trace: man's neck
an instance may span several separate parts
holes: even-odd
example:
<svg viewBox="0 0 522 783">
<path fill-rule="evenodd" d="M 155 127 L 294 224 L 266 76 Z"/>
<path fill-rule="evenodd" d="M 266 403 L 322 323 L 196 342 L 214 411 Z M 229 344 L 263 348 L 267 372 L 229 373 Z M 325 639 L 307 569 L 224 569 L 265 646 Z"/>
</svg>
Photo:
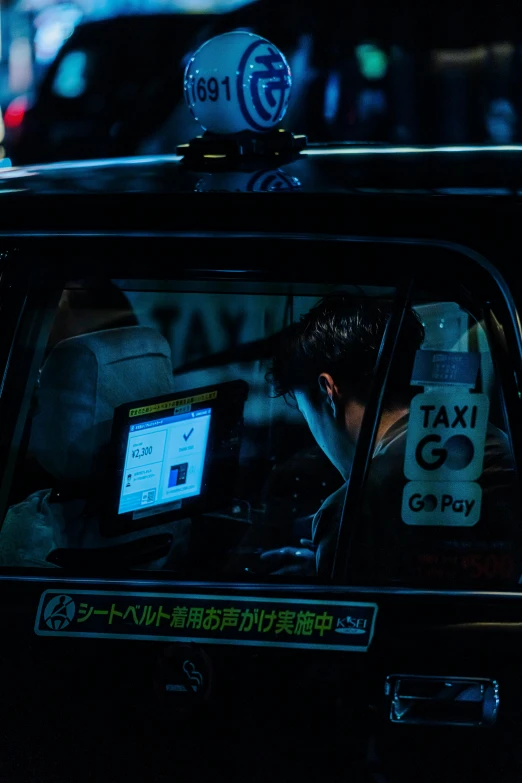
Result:
<svg viewBox="0 0 522 783">
<path fill-rule="evenodd" d="M 357 442 L 360 432 L 365 409 L 364 406 L 356 402 L 350 402 L 345 409 L 345 425 L 353 443 Z M 400 419 L 409 413 L 408 407 L 391 411 L 386 411 L 382 412 L 377 432 L 375 447 L 377 449 L 386 432 Z"/>
<path fill-rule="evenodd" d="M 376 442 L 376 446 L 380 443 L 387 431 L 399 420 L 408 414 L 408 407 L 403 409 L 399 409 L 392 411 L 386 411 L 382 413 L 377 433 Z"/>
</svg>

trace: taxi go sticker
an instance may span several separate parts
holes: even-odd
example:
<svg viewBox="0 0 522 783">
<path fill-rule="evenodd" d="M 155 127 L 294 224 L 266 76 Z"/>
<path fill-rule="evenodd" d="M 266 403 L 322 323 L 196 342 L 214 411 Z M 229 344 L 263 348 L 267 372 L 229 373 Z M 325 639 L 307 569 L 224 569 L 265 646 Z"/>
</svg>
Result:
<svg viewBox="0 0 522 783">
<path fill-rule="evenodd" d="M 144 593 L 118 593 L 111 591 L 67 591 L 47 590 L 40 598 L 35 624 L 35 633 L 40 636 L 147 640 L 165 642 L 197 642 L 209 644 L 284 647 L 332 650 L 366 651 L 372 640 L 378 605 L 370 603 L 228 596 Z"/>
<path fill-rule="evenodd" d="M 405 453 L 404 474 L 409 481 L 404 489 L 402 503 L 402 520 L 410 525 L 473 526 L 479 521 L 482 496 L 482 490 L 477 481 L 482 473 L 489 409 L 489 401 L 486 395 L 453 389 L 451 391 L 429 392 L 417 396 L 412 400 Z"/>
<path fill-rule="evenodd" d="M 213 391 L 189 397 L 176 399 L 137 408 L 129 409 L 129 417 L 134 417 L 176 408 L 187 406 L 186 410 L 190 410 L 190 406 L 197 403 L 210 401 L 217 398 L 218 393 L 217 391 Z"/>
</svg>

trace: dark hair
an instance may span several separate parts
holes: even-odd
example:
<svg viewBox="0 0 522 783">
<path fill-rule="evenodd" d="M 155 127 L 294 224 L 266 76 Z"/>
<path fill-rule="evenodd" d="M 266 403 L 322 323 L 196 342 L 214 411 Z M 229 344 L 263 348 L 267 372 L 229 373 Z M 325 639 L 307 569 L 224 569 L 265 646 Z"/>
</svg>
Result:
<svg viewBox="0 0 522 783">
<path fill-rule="evenodd" d="M 333 294 L 324 298 L 297 322 L 293 323 L 281 333 L 271 370 L 267 377 L 273 385 L 277 396 L 290 394 L 297 389 L 313 394 L 319 391 L 318 377 L 323 371 L 331 374 L 343 393 L 362 404 L 366 403 L 376 362 L 385 328 L 391 313 L 392 304 L 381 300 L 356 298 L 345 294 Z M 409 405 L 412 396 L 410 382 L 414 358 L 424 339 L 424 329 L 416 313 L 408 308 L 403 322 L 389 378 L 384 408 L 392 410 Z"/>
</svg>

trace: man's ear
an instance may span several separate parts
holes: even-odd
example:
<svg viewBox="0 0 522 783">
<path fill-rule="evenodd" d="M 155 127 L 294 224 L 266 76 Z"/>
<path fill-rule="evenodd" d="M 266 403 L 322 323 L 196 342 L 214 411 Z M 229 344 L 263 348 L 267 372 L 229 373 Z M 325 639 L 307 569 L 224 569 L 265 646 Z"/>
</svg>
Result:
<svg viewBox="0 0 522 783">
<path fill-rule="evenodd" d="M 333 379 L 332 376 L 327 373 L 320 373 L 318 380 L 319 386 L 324 400 L 331 408 L 335 416 L 337 415 L 338 407 L 340 400 L 340 392 Z"/>
</svg>

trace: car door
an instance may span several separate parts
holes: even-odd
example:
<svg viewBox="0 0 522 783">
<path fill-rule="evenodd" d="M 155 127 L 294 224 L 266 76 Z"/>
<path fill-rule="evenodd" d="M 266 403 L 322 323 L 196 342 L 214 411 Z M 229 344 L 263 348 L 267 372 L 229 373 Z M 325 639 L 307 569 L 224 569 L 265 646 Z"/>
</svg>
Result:
<svg viewBox="0 0 522 783">
<path fill-rule="evenodd" d="M 362 763 L 366 715 L 381 715 L 390 766 L 405 776 L 416 774 L 394 750 L 417 738 L 419 749 L 433 747 L 434 733 L 459 724 L 462 731 L 514 720 L 509 694 L 516 686 L 519 579 L 520 337 L 512 295 L 498 271 L 465 250 L 431 242 L 272 235 L 245 236 L 220 233 L 205 236 L 85 237 L 18 239 L 16 261 L 4 267 L 0 293 L 5 374 L 1 397 L 1 606 L 9 632 L 3 649 L 5 702 L 32 704 L 38 726 L 46 713 L 66 732 L 55 705 L 65 703 L 75 722 L 95 709 L 106 747 L 108 720 L 127 727 L 131 715 L 150 716 L 145 733 L 156 748 L 161 734 L 157 721 L 170 708 L 179 715 L 214 708 L 209 740 L 216 751 L 215 719 L 232 703 L 236 731 L 246 698 L 272 726 L 271 743 L 277 742 L 273 716 L 285 702 L 285 721 L 314 713 L 313 736 L 320 736 L 320 716 L 351 726 L 352 757 Z M 368 395 L 347 483 L 327 458 L 291 401 L 275 396 L 267 377 L 283 331 L 307 315 L 321 298 L 339 294 L 362 306 L 381 302 L 387 313 L 367 385 Z M 398 382 L 409 389 L 412 404 L 396 438 L 384 445 L 378 440 L 389 390 Z M 327 538 L 316 572 L 265 568 L 262 553 L 281 552 L 293 562 L 309 540 L 316 555 Z M 402 361 L 401 332 L 412 309 L 425 334 L 410 367 Z M 465 769 L 481 767 L 463 740 L 451 732 L 438 761 L 458 774 L 445 752 L 460 752 Z M 498 431 L 491 472 L 504 468 L 499 493 L 482 479 L 489 426 Z M 333 494 L 342 499 L 324 538 L 314 540 L 316 513 Z M 303 266 L 298 259 L 305 250 L 321 254 L 321 266 Z M 332 753 L 331 764 L 346 768 L 342 742 Z M 182 763 L 200 769 L 192 756 Z"/>
</svg>

